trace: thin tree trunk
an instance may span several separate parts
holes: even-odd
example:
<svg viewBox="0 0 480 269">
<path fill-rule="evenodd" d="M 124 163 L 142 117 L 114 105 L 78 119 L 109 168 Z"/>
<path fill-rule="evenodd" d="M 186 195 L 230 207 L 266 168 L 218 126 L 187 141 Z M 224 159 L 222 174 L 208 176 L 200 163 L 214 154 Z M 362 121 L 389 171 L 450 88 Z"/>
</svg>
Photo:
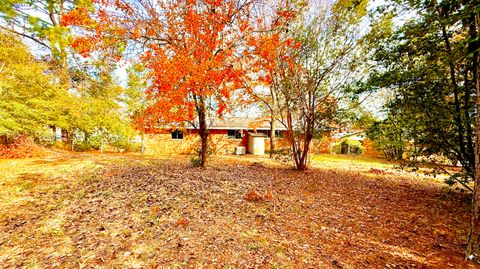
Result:
<svg viewBox="0 0 480 269">
<path fill-rule="evenodd" d="M 480 112 L 480 69 L 478 66 L 478 45 L 476 44 L 470 43 L 469 51 L 474 51 L 472 59 L 473 66 L 472 71 L 476 89 L 476 94 L 475 103 L 476 107 L 475 126 L 475 148 L 474 146 L 475 154 L 474 177 L 474 189 L 472 201 L 472 211 L 470 232 L 465 254 L 467 259 L 477 259 L 480 249 L 479 245 L 480 227 Z M 472 15 L 473 19 L 471 22 L 474 25 L 470 25 L 469 33 L 473 41 L 478 35 L 477 28 L 480 22 L 480 14 Z"/>
<path fill-rule="evenodd" d="M 476 86 L 476 110 L 477 110 L 475 126 L 475 158 L 474 181 L 474 190 L 473 195 L 471 224 L 469 237 L 465 254 L 467 259 L 477 259 L 479 252 L 480 220 L 480 154 L 480 113 L 477 111 L 480 111 L 480 82 L 478 80 Z"/>
<path fill-rule="evenodd" d="M 273 84 L 270 88 L 271 102 L 272 102 L 270 108 L 270 154 L 270 158 L 274 157 L 273 156 L 273 153 L 276 147 L 275 142 L 275 131 L 276 127 L 275 116 L 275 110 L 277 105 L 276 98 L 276 92 L 274 91 L 274 87 Z"/>
<path fill-rule="evenodd" d="M 271 114 L 270 131 L 270 158 L 274 157 L 273 156 L 273 153 L 275 149 L 275 121 L 273 113 Z"/>
<path fill-rule="evenodd" d="M 465 68 L 464 83 L 464 106 L 463 110 L 464 114 L 464 118 L 466 123 L 466 132 L 467 150 L 468 154 L 467 158 L 470 165 L 474 165 L 475 161 L 474 158 L 474 145 L 473 140 L 474 136 L 474 132 L 472 128 L 470 112 L 471 110 L 470 98 L 471 96 L 471 89 L 469 86 L 468 73 L 468 68 Z M 474 75 L 476 73 L 475 62 L 471 70 Z"/>
<path fill-rule="evenodd" d="M 313 131 L 314 119 L 313 114 L 309 116 L 309 117 L 306 130 L 305 129 L 303 150 L 301 154 L 300 165 L 301 166 L 297 167 L 300 170 L 307 170 L 308 168 L 308 155 L 310 147 L 311 142 L 313 137 Z"/>
<path fill-rule="evenodd" d="M 61 138 L 63 143 L 67 145 L 68 145 L 69 139 L 69 137 L 70 135 L 68 131 L 64 129 L 62 129 L 61 132 Z"/>
<path fill-rule="evenodd" d="M 144 134 L 145 133 L 141 132 L 141 153 L 144 154 L 145 152 L 145 145 Z"/>
<path fill-rule="evenodd" d="M 292 157 L 294 161 L 295 167 L 298 168 L 300 164 L 299 151 L 293 128 L 293 124 L 292 117 L 290 109 L 287 103 L 287 127 L 288 131 L 287 133 L 289 141 L 291 145 L 292 151 Z"/>
<path fill-rule="evenodd" d="M 206 119 L 205 103 L 202 97 L 199 97 L 199 101 L 197 105 L 197 109 L 199 122 L 199 135 L 201 139 L 200 160 L 200 166 L 203 167 L 206 165 L 207 158 L 208 154 L 208 131 Z"/>
</svg>

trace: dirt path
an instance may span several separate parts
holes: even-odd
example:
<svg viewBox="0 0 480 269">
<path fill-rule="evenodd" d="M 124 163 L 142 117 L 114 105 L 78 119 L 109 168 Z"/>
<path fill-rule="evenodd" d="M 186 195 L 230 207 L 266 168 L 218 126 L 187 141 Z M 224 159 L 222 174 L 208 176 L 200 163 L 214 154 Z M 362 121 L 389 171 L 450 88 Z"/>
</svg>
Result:
<svg viewBox="0 0 480 269">
<path fill-rule="evenodd" d="M 126 157 L 113 160 L 94 160 L 104 166 L 95 173 L 85 173 L 73 180 L 73 174 L 63 178 L 47 179 L 56 183 L 68 183 L 66 187 L 46 191 L 39 187 L 32 188 L 29 193 L 30 201 L 20 205 L 11 203 L 0 209 L 0 263 L 7 267 L 115 267 L 144 268 L 149 267 L 178 268 L 475 268 L 473 264 L 464 262 L 462 250 L 468 224 L 468 205 L 463 195 L 446 192 L 441 185 L 427 181 L 376 175 L 369 177 L 355 173 L 338 173 L 316 169 L 305 173 L 279 168 L 268 168 L 246 161 L 238 165 L 221 160 L 204 170 L 191 167 L 185 158 L 174 160 L 130 160 Z"/>
</svg>

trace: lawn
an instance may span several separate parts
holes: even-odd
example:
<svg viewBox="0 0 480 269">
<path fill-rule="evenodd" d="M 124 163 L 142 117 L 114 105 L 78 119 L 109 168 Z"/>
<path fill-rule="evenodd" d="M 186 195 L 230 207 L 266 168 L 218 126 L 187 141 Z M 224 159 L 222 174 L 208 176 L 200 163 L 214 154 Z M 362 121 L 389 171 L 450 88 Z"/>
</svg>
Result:
<svg viewBox="0 0 480 269">
<path fill-rule="evenodd" d="M 306 172 L 298 172 L 263 158 L 225 156 L 213 158 L 206 169 L 192 167 L 187 156 L 155 158 L 137 155 L 103 154 L 59 154 L 41 159 L 0 160 L 0 228 L 0 264 L 7 268 L 76 268 L 80 267 L 109 268 L 320 268 L 476 268 L 463 260 L 463 248 L 466 241 L 469 217 L 468 195 L 450 189 L 441 183 L 410 174 L 378 173 L 392 167 L 391 163 L 374 159 L 331 156 L 317 156 L 312 159 L 312 169 Z"/>
</svg>

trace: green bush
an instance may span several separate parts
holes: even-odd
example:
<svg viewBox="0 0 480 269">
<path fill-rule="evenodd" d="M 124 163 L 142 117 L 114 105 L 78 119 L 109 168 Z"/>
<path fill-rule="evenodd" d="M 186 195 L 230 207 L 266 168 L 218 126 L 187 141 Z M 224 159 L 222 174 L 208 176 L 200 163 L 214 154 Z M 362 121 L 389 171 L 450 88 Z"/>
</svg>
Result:
<svg viewBox="0 0 480 269">
<path fill-rule="evenodd" d="M 75 151 L 88 151 L 94 149 L 89 141 L 75 141 L 74 146 Z"/>
<path fill-rule="evenodd" d="M 332 148 L 332 152 L 338 154 L 340 154 L 361 155 L 364 151 L 365 150 L 361 142 L 356 140 L 344 139 L 343 140 L 337 143 L 333 144 Z"/>
<path fill-rule="evenodd" d="M 200 157 L 196 156 L 191 156 L 190 161 L 193 167 L 200 167 L 201 163 L 201 161 Z"/>
<path fill-rule="evenodd" d="M 133 142 L 125 140 L 120 140 L 120 141 L 109 143 L 109 146 L 112 147 L 119 149 L 119 151 L 128 152 L 141 152 L 141 143 L 137 142 Z"/>
<path fill-rule="evenodd" d="M 288 163 L 288 162 L 292 161 L 292 153 L 290 148 L 280 148 L 272 151 L 267 151 L 267 153 L 272 153 L 272 158 L 284 164 Z"/>
<path fill-rule="evenodd" d="M 65 144 L 60 138 L 59 140 L 55 141 L 52 145 L 51 147 L 55 149 L 66 149 L 67 146 Z"/>
</svg>

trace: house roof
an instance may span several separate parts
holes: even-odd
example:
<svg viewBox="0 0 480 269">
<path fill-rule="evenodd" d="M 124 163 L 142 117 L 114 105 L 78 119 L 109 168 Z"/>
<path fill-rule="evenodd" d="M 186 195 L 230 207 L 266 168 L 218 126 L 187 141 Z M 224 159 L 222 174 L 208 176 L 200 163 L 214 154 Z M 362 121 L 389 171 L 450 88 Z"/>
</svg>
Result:
<svg viewBox="0 0 480 269">
<path fill-rule="evenodd" d="M 355 132 L 344 132 L 336 133 L 332 135 L 332 138 L 341 139 L 347 138 L 351 140 L 354 140 L 361 141 L 365 139 L 365 135 L 364 131 L 357 131 Z"/>
</svg>

